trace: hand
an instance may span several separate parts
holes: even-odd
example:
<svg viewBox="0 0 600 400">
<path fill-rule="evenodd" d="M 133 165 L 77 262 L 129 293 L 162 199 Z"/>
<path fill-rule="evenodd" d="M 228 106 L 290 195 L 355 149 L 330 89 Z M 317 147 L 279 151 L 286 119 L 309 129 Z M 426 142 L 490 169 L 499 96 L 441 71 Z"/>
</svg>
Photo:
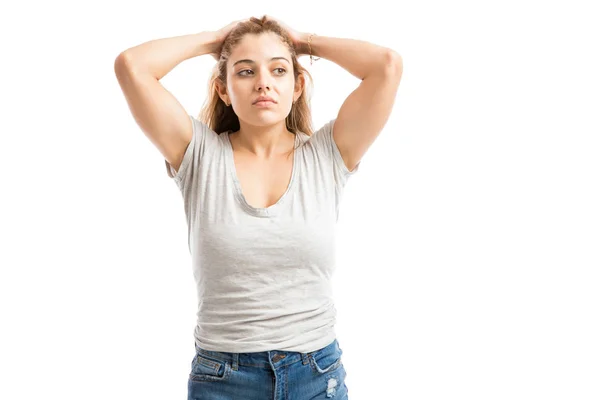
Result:
<svg viewBox="0 0 600 400">
<path fill-rule="evenodd" d="M 213 51 L 209 54 L 218 62 L 220 58 L 220 52 L 223 42 L 232 30 L 241 22 L 247 21 L 249 19 L 241 19 L 235 21 L 216 31 L 215 32 L 216 36 L 216 40 L 214 44 Z"/>
<path fill-rule="evenodd" d="M 308 54 L 308 50 L 306 44 L 306 40 L 307 34 L 295 30 L 291 28 L 280 20 L 273 17 L 267 15 L 267 20 L 271 20 L 277 22 L 288 34 L 293 42 L 294 46 L 297 56 L 303 55 L 304 54 Z"/>
</svg>

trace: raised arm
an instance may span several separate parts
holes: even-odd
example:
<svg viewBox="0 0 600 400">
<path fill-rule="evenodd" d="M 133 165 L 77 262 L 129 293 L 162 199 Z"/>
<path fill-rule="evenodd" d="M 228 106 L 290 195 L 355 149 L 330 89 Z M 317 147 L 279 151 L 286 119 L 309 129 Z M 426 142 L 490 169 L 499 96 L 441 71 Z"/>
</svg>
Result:
<svg viewBox="0 0 600 400">
<path fill-rule="evenodd" d="M 165 159 L 177 172 L 182 161 L 186 149 L 192 138 L 192 123 L 185 108 L 179 102 L 159 81 L 178 64 L 187 59 L 205 54 L 213 53 L 218 42 L 217 33 L 208 31 L 188 35 L 152 40 L 126 50 L 119 54 L 114 63 L 115 73 L 132 115 L 143 132 L 158 149 Z"/>
<path fill-rule="evenodd" d="M 384 127 L 388 119 L 392 109 L 402 74 L 403 64 L 401 56 L 394 50 L 363 41 L 351 39 L 312 35 L 310 45 L 313 56 L 324 58 L 337 64 L 362 81 L 359 86 L 346 99 L 340 109 L 333 128 L 333 137 L 336 144 L 348 169 L 353 170 Z M 301 33 L 302 47 L 308 48 L 309 33 Z"/>
</svg>

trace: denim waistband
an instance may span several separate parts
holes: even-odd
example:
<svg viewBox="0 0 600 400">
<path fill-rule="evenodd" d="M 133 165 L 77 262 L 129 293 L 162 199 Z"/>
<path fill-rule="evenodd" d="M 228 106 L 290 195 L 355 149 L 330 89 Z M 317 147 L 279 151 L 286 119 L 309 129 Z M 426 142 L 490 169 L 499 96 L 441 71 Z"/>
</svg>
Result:
<svg viewBox="0 0 600 400">
<path fill-rule="evenodd" d="M 237 370 L 237 365 L 253 366 L 269 368 L 275 364 L 282 366 L 288 365 L 302 360 L 303 364 L 308 363 L 309 358 L 319 352 L 340 351 L 339 344 L 336 338 L 330 344 L 321 349 L 306 353 L 292 351 L 274 350 L 258 352 L 243 353 L 225 352 L 206 350 L 195 345 L 197 353 L 208 357 L 217 360 L 228 362 Z"/>
</svg>

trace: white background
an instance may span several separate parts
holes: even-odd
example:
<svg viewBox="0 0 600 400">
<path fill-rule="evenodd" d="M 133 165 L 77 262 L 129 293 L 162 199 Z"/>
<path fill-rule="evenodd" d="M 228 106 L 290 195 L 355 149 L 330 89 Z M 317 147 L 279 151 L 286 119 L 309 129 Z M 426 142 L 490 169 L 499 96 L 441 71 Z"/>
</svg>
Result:
<svg viewBox="0 0 600 400">
<path fill-rule="evenodd" d="M 479 1 L 430 1 L 394 2 L 375 0 L 364 2 L 204 2 L 200 1 L 28 2 L 4 6 L 0 20 L 2 103 L 0 162 L 2 181 L 0 275 L 0 399 L 185 399 L 192 358 L 196 300 L 181 193 L 167 175 L 162 156 L 135 123 L 114 74 L 113 63 L 119 52 L 149 40 L 218 29 L 237 19 L 272 15 L 299 31 L 364 40 L 395 49 L 403 58 L 404 70 L 392 116 L 346 187 L 338 227 L 338 249 L 334 291 L 338 314 L 337 329 L 351 400 L 390 399 L 502 399 L 600 399 L 600 307 L 599 117 L 600 96 L 599 17 L 589 2 Z M 311 66 L 304 56 L 300 59 L 314 77 L 313 116 L 315 128 L 335 117 L 344 100 L 360 82 L 333 62 L 322 59 Z M 184 61 L 160 81 L 195 116 L 204 101 L 212 57 L 203 56 Z"/>
</svg>

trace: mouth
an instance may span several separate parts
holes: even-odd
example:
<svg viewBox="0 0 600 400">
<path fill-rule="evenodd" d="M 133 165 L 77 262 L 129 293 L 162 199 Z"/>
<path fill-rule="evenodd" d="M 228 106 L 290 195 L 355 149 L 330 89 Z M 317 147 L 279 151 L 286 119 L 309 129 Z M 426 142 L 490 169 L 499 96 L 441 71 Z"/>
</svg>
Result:
<svg viewBox="0 0 600 400">
<path fill-rule="evenodd" d="M 259 101 L 253 104 L 255 106 L 262 107 L 266 107 L 271 106 L 275 104 L 275 102 L 268 100 L 261 100 L 263 101 Z"/>
</svg>

